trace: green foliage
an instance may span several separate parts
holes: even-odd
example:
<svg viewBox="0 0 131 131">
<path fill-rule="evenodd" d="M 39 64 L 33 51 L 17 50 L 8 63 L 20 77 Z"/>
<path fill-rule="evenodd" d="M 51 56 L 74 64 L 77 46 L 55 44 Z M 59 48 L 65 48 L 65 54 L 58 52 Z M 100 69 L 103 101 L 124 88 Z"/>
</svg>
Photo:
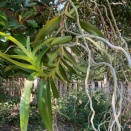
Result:
<svg viewBox="0 0 131 131">
<path fill-rule="evenodd" d="M 52 113 L 51 102 L 50 87 L 49 82 L 44 80 L 45 79 L 42 79 L 38 87 L 38 105 L 39 111 L 43 121 L 44 121 L 44 123 L 48 131 L 52 131 Z"/>
<path fill-rule="evenodd" d="M 36 77 L 40 77 L 39 89 L 37 94 L 38 96 L 38 104 L 39 112 L 41 116 L 47 130 L 52 131 L 52 113 L 50 89 L 52 89 L 53 94 L 55 98 L 58 98 L 59 96 L 55 83 L 55 78 L 59 79 L 65 84 L 69 85 L 71 81 L 70 77 L 71 78 L 77 77 L 81 78 L 85 77 L 87 64 L 80 64 L 81 61 L 76 59 L 75 57 L 87 54 L 77 46 L 69 48 L 71 51 L 63 45 L 67 43 L 72 43 L 75 41 L 70 33 L 64 32 L 66 30 L 71 29 L 71 31 L 75 30 L 76 33 L 80 33 L 77 26 L 75 26 L 76 22 L 74 9 L 70 5 L 68 2 L 60 15 L 56 13 L 55 6 L 50 11 L 50 6 L 52 1 L 42 0 L 41 2 L 33 0 L 25 1 L 27 0 L 11 0 L 9 1 L 1 1 L 0 4 L 0 45 L 0 57 L 8 62 L 6 67 L 1 65 L 5 70 L 8 75 L 14 75 L 22 74 L 28 78 L 29 85 L 25 82 L 25 87 L 23 95 L 21 99 L 20 108 L 20 116 L 21 130 L 26 131 L 27 129 L 28 119 L 30 110 L 29 105 L 30 91 L 32 86 L 32 82 Z M 93 15 L 92 10 L 95 10 L 92 3 L 85 3 L 85 5 L 80 1 L 74 1 L 77 9 L 80 10 L 80 24 L 82 28 L 85 32 L 105 38 L 105 37 L 102 33 L 97 27 L 100 27 L 98 17 Z M 75 114 L 70 114 L 71 119 L 76 125 L 79 120 L 79 124 L 87 123 L 84 116 L 81 120 L 80 117 L 84 111 L 85 115 L 89 115 L 89 106 L 84 106 L 87 100 L 85 94 L 78 94 L 77 99 L 73 94 L 70 98 L 70 102 L 73 102 L 69 106 L 69 111 L 67 115 L 72 111 L 72 106 L 75 107 L 77 112 Z M 102 117 L 100 114 L 106 110 L 108 106 L 103 101 L 104 97 L 102 96 L 98 103 L 96 96 L 92 96 L 94 107 L 96 111 L 98 118 L 94 120 L 96 127 L 102 119 Z M 93 51 L 92 56 L 99 61 L 106 61 L 104 56 L 101 52 L 98 56 L 97 48 L 93 47 L 89 42 L 89 47 Z M 84 15 L 81 15 L 81 12 L 88 12 Z M 102 72 L 106 70 L 101 68 Z M 79 39 L 82 44 L 83 40 Z M 90 16 L 92 18 L 88 20 Z M 88 59 L 84 59 L 85 62 Z M 101 74 L 98 71 L 97 74 Z M 75 28 L 71 25 L 73 24 Z M 74 51 L 75 55 L 72 53 Z M 65 111 L 67 107 L 63 110 Z M 87 126 L 83 125 L 85 128 Z"/>
<path fill-rule="evenodd" d="M 7 27 L 8 23 L 8 21 L 6 15 L 4 13 L 0 12 L 0 25 L 5 26 L 3 27 Z"/>
<path fill-rule="evenodd" d="M 0 57 L 8 61 L 12 64 L 9 64 L 6 68 L 7 73 L 8 72 L 12 70 L 14 71 L 14 75 L 18 74 L 22 74 L 26 75 L 28 80 L 25 84 L 25 87 L 24 92 L 21 99 L 20 106 L 20 121 L 21 129 L 22 131 L 26 131 L 27 129 L 29 113 L 30 109 L 29 107 L 30 93 L 32 85 L 33 80 L 37 77 L 41 77 L 42 85 L 40 81 L 39 87 L 40 91 L 38 91 L 38 107 L 43 121 L 47 129 L 50 131 L 52 130 L 52 116 L 51 103 L 50 99 L 51 99 L 49 87 L 52 86 L 54 97 L 58 97 L 58 94 L 54 83 L 53 82 L 56 77 L 62 81 L 66 84 L 68 82 L 69 85 L 70 81 L 67 74 L 66 75 L 66 70 L 75 69 L 70 73 L 75 73 L 75 75 L 79 75 L 81 72 L 85 74 L 85 70 L 81 70 L 81 69 L 75 59 L 73 58 L 71 53 L 64 47 L 56 47 L 56 45 L 64 44 L 72 40 L 72 36 L 65 36 L 48 38 L 46 39 L 42 37 L 48 36 L 51 32 L 53 30 L 60 24 L 61 20 L 61 16 L 56 16 L 56 17 L 47 22 L 43 27 L 38 33 L 32 45 L 31 46 L 30 37 L 25 38 L 21 35 L 19 38 L 18 36 L 15 38 L 8 34 L 1 32 L 0 33 L 1 36 L 9 40 L 15 44 L 11 54 L 9 51 L 6 55 L 4 52 L 0 51 Z M 50 24 L 55 25 L 50 28 L 49 27 Z M 68 60 L 69 65 L 64 63 L 67 63 Z M 48 83 L 45 82 L 49 81 Z M 45 60 L 46 57 L 46 62 Z M 76 69 L 77 71 L 74 70 Z"/>
<path fill-rule="evenodd" d="M 53 28 L 57 28 L 55 27 L 60 24 L 62 17 L 60 16 L 56 16 L 56 17 L 47 22 L 45 26 L 39 31 L 33 43 L 33 47 L 36 43 L 39 43 L 37 42 L 43 39 L 48 35 L 55 29 Z"/>
<path fill-rule="evenodd" d="M 84 91 L 79 91 L 70 94 L 66 94 L 63 98 L 59 99 L 58 110 L 58 119 L 63 122 L 66 123 L 71 123 L 75 126 L 73 127 L 80 127 L 81 131 L 84 130 L 89 131 L 93 131 L 90 120 L 91 116 L 90 106 L 88 98 Z M 111 108 L 111 105 L 109 104 L 110 100 L 104 95 L 105 94 L 101 92 L 97 92 L 93 95 L 92 96 L 93 106 L 95 111 L 95 115 L 94 122 L 95 127 L 97 127 L 103 119 L 104 117 L 104 113 L 106 113 L 106 115 L 105 119 L 107 119 L 109 117 L 109 113 L 108 112 L 109 108 Z M 105 130 L 103 126 L 101 126 L 100 130 L 103 131 Z"/>
<path fill-rule="evenodd" d="M 24 92 L 21 98 L 20 107 L 20 123 L 21 129 L 22 131 L 26 131 L 27 129 L 29 115 L 30 107 L 30 101 L 31 89 L 33 82 L 34 81 L 29 81 L 27 80 L 25 84 L 24 91 Z"/>
</svg>

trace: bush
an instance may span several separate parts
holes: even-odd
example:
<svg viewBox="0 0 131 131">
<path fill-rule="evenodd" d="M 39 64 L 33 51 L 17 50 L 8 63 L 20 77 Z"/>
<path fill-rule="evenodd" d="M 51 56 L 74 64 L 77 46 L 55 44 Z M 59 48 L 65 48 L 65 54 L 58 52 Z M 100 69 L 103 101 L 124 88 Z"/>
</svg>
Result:
<svg viewBox="0 0 131 131">
<path fill-rule="evenodd" d="M 78 127 L 82 130 L 91 131 L 93 131 L 90 120 L 91 116 L 90 106 L 89 101 L 87 97 L 87 96 L 84 91 L 79 91 L 79 92 L 71 94 L 67 94 L 61 99 L 59 99 L 58 114 L 58 119 L 63 122 L 72 123 L 74 126 L 74 128 Z M 93 95 L 92 96 L 93 105 L 96 115 L 95 113 L 94 123 L 96 128 L 97 128 L 99 124 L 100 124 L 102 120 L 108 118 L 109 114 L 108 111 L 110 109 L 111 105 L 109 103 L 109 99 L 104 95 L 105 94 L 101 92 L 97 92 Z M 103 131 L 105 131 L 105 128 L 101 126 L 100 130 Z M 104 118 L 104 116 L 106 113 L 106 118 Z"/>
</svg>

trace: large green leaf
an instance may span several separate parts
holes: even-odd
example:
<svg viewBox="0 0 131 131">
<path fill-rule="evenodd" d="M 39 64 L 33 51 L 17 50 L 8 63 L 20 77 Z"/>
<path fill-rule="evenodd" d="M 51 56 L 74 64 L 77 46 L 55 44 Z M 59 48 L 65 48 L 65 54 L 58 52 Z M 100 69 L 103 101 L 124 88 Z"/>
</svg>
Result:
<svg viewBox="0 0 131 131">
<path fill-rule="evenodd" d="M 58 70 L 55 72 L 55 74 L 59 80 L 61 80 L 66 86 L 67 82 L 62 76 Z"/>
<path fill-rule="evenodd" d="M 20 59 L 20 60 L 24 60 L 31 63 L 33 65 L 37 64 L 34 62 L 36 61 L 34 61 L 28 57 L 24 55 L 7 55 L 11 58 Z"/>
<path fill-rule="evenodd" d="M 32 52 L 34 53 L 32 54 L 37 54 L 35 53 L 43 47 L 41 46 L 44 46 L 45 45 L 50 47 L 50 43 L 53 39 L 54 40 L 55 37 L 51 38 L 46 39 L 43 43 L 39 42 L 41 43 L 37 43 L 37 44 L 34 48 Z"/>
<path fill-rule="evenodd" d="M 57 45 L 66 43 L 72 40 L 72 36 L 60 36 L 62 37 L 58 37 L 54 39 L 51 43 L 51 45 Z"/>
<path fill-rule="evenodd" d="M 9 35 L 2 32 L 0 32 L 0 35 L 4 37 L 5 37 L 10 40 L 20 48 L 26 55 L 32 59 L 34 59 L 34 57 L 31 53 L 27 51 L 25 47 L 17 40 L 13 37 Z"/>
<path fill-rule="evenodd" d="M 32 45 L 35 46 L 36 45 L 38 41 L 43 39 L 56 28 L 57 25 L 59 25 L 62 19 L 62 16 L 56 16 L 56 17 L 47 22 L 44 26 L 38 33 L 35 39 L 35 40 Z"/>
<path fill-rule="evenodd" d="M 53 94 L 54 98 L 59 98 L 59 94 L 57 88 L 53 79 L 53 77 L 50 81 L 51 85 L 51 87 Z"/>
<path fill-rule="evenodd" d="M 69 54 L 69 50 L 68 52 L 66 48 L 63 48 L 64 52 L 64 57 L 72 63 L 74 64 L 75 62 L 76 64 L 75 60 L 71 54 L 70 52 Z"/>
<path fill-rule="evenodd" d="M 39 53 L 37 57 L 37 63 L 36 63 L 39 68 L 42 63 L 42 58 L 48 50 L 49 49 L 45 44 Z"/>
<path fill-rule="evenodd" d="M 80 21 L 80 24 L 82 28 L 83 29 L 87 32 L 91 34 L 99 36 L 105 38 L 105 37 L 98 28 L 97 28 L 93 25 L 91 23 L 87 22 Z"/>
<path fill-rule="evenodd" d="M 29 116 L 30 106 L 30 99 L 31 89 L 33 82 L 33 81 L 26 80 L 24 87 L 24 91 L 22 97 L 21 96 L 20 107 L 20 125 L 21 131 L 27 131 L 27 128 Z"/>
<path fill-rule="evenodd" d="M 16 48 L 12 50 L 18 55 L 21 55 L 26 56 L 24 52 L 20 49 L 19 48 Z"/>
<path fill-rule="evenodd" d="M 63 78 L 64 79 L 69 82 L 69 80 L 66 74 L 66 72 L 62 65 L 62 64 L 59 63 L 59 69 L 60 73 Z"/>
<path fill-rule="evenodd" d="M 46 80 L 46 93 L 45 91 L 43 92 L 46 97 L 46 110 L 48 107 L 47 114 L 48 112 L 47 116 L 48 115 L 49 122 L 48 125 L 49 123 L 51 127 L 49 128 L 52 129 L 52 123 L 53 125 L 52 120 L 53 120 L 52 111 L 51 100 L 51 96 L 50 85 L 49 80 Z"/>
<path fill-rule="evenodd" d="M 48 131 L 52 131 L 52 115 L 51 104 L 51 100 L 50 89 L 48 81 L 44 81 L 46 80 L 42 78 L 39 84 L 38 89 L 38 105 L 39 111 L 45 126 L 46 127 Z"/>
<path fill-rule="evenodd" d="M 67 61 L 64 60 L 66 59 L 62 59 L 62 61 L 63 63 L 70 72 L 70 73 L 74 74 L 78 74 L 77 75 L 79 74 L 73 69 L 73 66 L 69 65 Z"/>
<path fill-rule="evenodd" d="M 32 65 L 28 64 L 25 64 L 17 61 L 10 58 L 9 55 L 5 54 L 0 51 L 0 56 L 10 62 L 20 67 L 33 70 L 36 70 L 36 67 Z"/>
</svg>

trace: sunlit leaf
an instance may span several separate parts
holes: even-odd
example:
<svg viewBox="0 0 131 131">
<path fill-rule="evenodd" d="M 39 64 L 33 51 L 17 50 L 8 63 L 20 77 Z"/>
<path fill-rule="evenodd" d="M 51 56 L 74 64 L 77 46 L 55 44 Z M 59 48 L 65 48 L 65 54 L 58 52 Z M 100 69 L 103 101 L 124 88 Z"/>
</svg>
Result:
<svg viewBox="0 0 131 131">
<path fill-rule="evenodd" d="M 32 56 L 32 54 L 26 50 L 26 48 L 17 40 L 13 37 L 9 35 L 2 32 L 0 32 L 0 35 L 5 37 L 10 40 L 20 48 L 26 55 L 32 59 L 35 59 L 33 57 L 35 56 Z"/>
<path fill-rule="evenodd" d="M 10 58 L 9 57 L 8 55 L 3 53 L 0 51 L 0 56 L 10 62 L 20 67 L 29 69 L 34 70 L 36 70 L 35 66 L 29 64 L 25 64 L 14 60 Z"/>
<path fill-rule="evenodd" d="M 48 131 L 52 131 L 52 115 L 51 104 L 51 100 L 50 96 L 51 98 L 50 92 L 50 88 L 47 82 L 42 78 L 39 84 L 38 89 L 38 105 L 39 111 L 45 126 L 46 127 Z"/>
<path fill-rule="evenodd" d="M 45 37 L 46 36 L 50 33 L 55 29 L 57 25 L 59 25 L 62 19 L 62 16 L 56 16 L 56 17 L 47 22 L 43 27 L 38 33 L 36 37 L 34 43 L 33 41 L 33 46 L 37 44 L 38 41 L 44 39 Z"/>
<path fill-rule="evenodd" d="M 30 99 L 31 89 L 33 82 L 33 81 L 26 80 L 25 84 L 24 85 L 24 90 L 23 94 L 21 98 L 20 105 L 20 125 L 21 131 L 27 131 L 28 120 L 29 118 L 30 104 Z"/>
</svg>

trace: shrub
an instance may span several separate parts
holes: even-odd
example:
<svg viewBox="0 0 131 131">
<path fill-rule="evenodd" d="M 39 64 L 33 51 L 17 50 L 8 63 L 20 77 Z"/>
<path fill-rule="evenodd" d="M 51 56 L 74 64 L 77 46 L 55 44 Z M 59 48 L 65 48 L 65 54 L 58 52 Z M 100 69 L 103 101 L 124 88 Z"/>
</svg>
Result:
<svg viewBox="0 0 131 131">
<path fill-rule="evenodd" d="M 78 91 L 80 92 L 69 94 L 69 93 L 64 96 L 63 98 L 59 99 L 58 114 L 58 119 L 63 122 L 72 123 L 76 129 L 77 126 L 78 128 L 79 126 L 81 130 L 91 131 L 93 130 L 91 124 L 90 120 L 91 116 L 90 106 L 88 97 L 87 96 L 84 91 Z M 110 109 L 111 105 L 109 103 L 109 99 L 103 94 L 105 93 L 100 92 L 96 92 L 93 96 L 92 94 L 92 99 L 93 105 L 95 112 L 94 124 L 96 128 L 97 128 L 100 123 L 104 119 L 102 118 L 107 119 L 109 115 L 108 110 Z M 105 130 L 104 127 L 101 126 L 101 131 L 103 130 L 103 131 Z"/>
</svg>

